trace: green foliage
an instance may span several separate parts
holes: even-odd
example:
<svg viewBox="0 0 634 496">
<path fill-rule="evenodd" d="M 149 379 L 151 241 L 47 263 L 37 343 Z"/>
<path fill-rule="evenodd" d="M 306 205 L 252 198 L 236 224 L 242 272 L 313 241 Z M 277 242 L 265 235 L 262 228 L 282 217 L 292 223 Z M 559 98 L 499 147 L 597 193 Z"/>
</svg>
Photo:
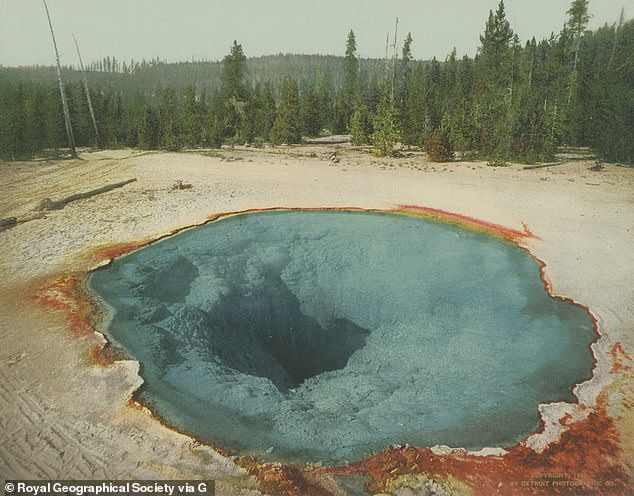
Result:
<svg viewBox="0 0 634 496">
<path fill-rule="evenodd" d="M 175 93 L 173 88 L 169 87 L 164 90 L 162 102 L 159 111 L 159 129 L 158 148 L 173 151 L 178 150 L 181 146 L 179 133 L 180 129 L 179 115 L 177 111 L 177 105 Z"/>
<path fill-rule="evenodd" d="M 224 140 L 225 129 L 224 120 L 224 111 L 223 100 L 220 94 L 215 94 L 211 100 L 209 116 L 207 120 L 207 125 L 208 133 L 207 140 L 210 146 L 216 148 L 220 148 Z"/>
<path fill-rule="evenodd" d="M 474 109 L 468 100 L 463 99 L 454 111 L 446 113 L 442 120 L 442 128 L 452 150 L 461 152 L 463 158 L 470 158 L 478 148 L 479 132 L 477 125 L 477 119 L 474 114 Z"/>
<path fill-rule="evenodd" d="M 182 139 L 181 139 L 183 146 L 191 148 L 201 145 L 202 140 L 203 130 L 202 125 L 203 119 L 201 106 L 197 100 L 196 89 L 194 86 L 188 86 L 185 90 L 182 107 Z"/>
<path fill-rule="evenodd" d="M 428 155 L 429 159 L 433 162 L 446 162 L 452 160 L 454 157 L 449 140 L 441 128 L 436 128 L 425 140 L 424 148 Z"/>
<path fill-rule="evenodd" d="M 249 95 L 244 82 L 245 76 L 245 71 L 246 57 L 243 52 L 242 46 L 234 40 L 233 44 L 228 55 L 223 60 L 223 64 L 221 96 L 221 105 L 217 106 L 218 117 L 215 131 L 217 134 L 216 138 L 230 138 L 233 142 L 240 141 L 245 138 L 240 136 L 244 121 L 246 103 Z"/>
<path fill-rule="evenodd" d="M 634 83 L 634 19 L 616 26 L 606 27 L 593 34 L 584 36 L 584 46 L 587 56 L 580 68 L 580 77 L 587 85 L 587 93 L 583 107 L 585 112 L 584 119 L 586 125 L 583 140 L 600 151 L 605 159 L 621 162 L 634 162 Z"/>
<path fill-rule="evenodd" d="M 242 135 L 248 144 L 263 143 L 267 138 L 274 121 L 276 108 L 271 89 L 269 85 L 263 87 L 258 83 L 255 88 L 252 96 L 247 103 L 245 109 L 245 118 L 243 121 Z"/>
<path fill-rule="evenodd" d="M 427 107 L 427 91 L 425 85 L 425 79 L 422 64 L 419 64 L 416 70 L 411 73 L 407 80 L 407 94 L 402 108 L 400 124 L 403 143 L 409 146 L 422 146 L 426 135 L 429 122 Z"/>
<path fill-rule="evenodd" d="M 344 63 L 345 67 L 345 74 L 343 106 L 339 108 L 341 123 L 339 127 L 344 129 L 348 128 L 353 110 L 353 105 L 357 98 L 358 86 L 359 63 L 356 52 L 357 51 L 356 40 L 353 30 L 351 30 L 348 35 L 346 46 Z"/>
<path fill-rule="evenodd" d="M 234 99 L 238 101 L 245 101 L 247 96 L 247 91 L 244 84 L 246 59 L 241 44 L 240 46 L 235 39 L 230 49 L 230 53 L 223 59 L 222 88 L 222 95 L 225 100 Z"/>
<path fill-rule="evenodd" d="M 127 105 L 125 111 L 124 118 L 127 123 L 127 131 L 125 139 L 125 145 L 131 147 L 145 148 L 146 149 L 150 148 L 150 143 L 148 127 L 148 112 L 142 95 L 137 92 Z"/>
<path fill-rule="evenodd" d="M 350 127 L 351 141 L 354 146 L 365 145 L 369 143 L 369 137 L 372 132 L 372 125 L 371 116 L 366 106 L 362 101 L 355 106 L 355 110 L 352 116 Z"/>
<path fill-rule="evenodd" d="M 348 114 L 349 110 L 344 93 L 336 93 L 334 104 L 333 102 L 330 124 L 330 130 L 335 134 L 344 134 L 348 128 Z"/>
<path fill-rule="evenodd" d="M 411 45 L 412 47 L 413 39 L 411 33 L 408 33 L 403 43 L 401 59 L 398 65 L 396 74 L 395 75 L 395 94 L 398 102 L 402 105 L 407 96 L 407 83 L 412 70 L 412 61 L 413 59 Z"/>
<path fill-rule="evenodd" d="M 479 50 L 480 56 L 479 61 L 482 74 L 486 82 L 490 84 L 499 84 L 504 82 L 506 75 L 502 72 L 508 68 L 508 53 L 511 41 L 513 38 L 513 32 L 506 17 L 504 2 L 501 0 L 495 15 L 491 10 L 485 26 L 484 34 L 480 36 L 481 46 Z"/>
<path fill-rule="evenodd" d="M 301 102 L 300 116 L 301 122 L 301 130 L 305 136 L 314 137 L 319 135 L 323 126 L 321 106 L 319 96 L 316 90 L 310 89 L 302 95 Z"/>
<path fill-rule="evenodd" d="M 374 131 L 370 137 L 374 152 L 378 156 L 391 156 L 395 145 L 400 139 L 400 134 L 398 128 L 398 119 L 396 107 L 390 91 L 386 85 L 384 85 L 381 99 L 377 108 L 373 123 Z"/>
<path fill-rule="evenodd" d="M 301 130 L 299 118 L 299 101 L 297 85 L 295 81 L 288 76 L 284 81 L 280 98 L 280 103 L 277 110 L 277 114 L 269 135 L 271 143 L 275 145 L 280 144 L 291 144 L 301 142 Z"/>
<path fill-rule="evenodd" d="M 177 150 L 181 147 L 221 146 L 225 143 L 299 142 L 302 136 L 351 132 L 354 144 L 370 140 L 377 154 L 389 155 L 398 140 L 409 146 L 440 143 L 437 129 L 442 129 L 443 147 L 473 157 L 498 162 L 544 162 L 553 158 L 560 143 L 592 147 L 607 160 L 634 162 L 634 21 L 587 31 L 588 0 L 573 0 L 560 34 L 538 42 L 534 38 L 522 45 L 507 21 L 503 1 L 486 21 L 477 58 L 459 57 L 455 50 L 441 63 L 437 59 L 424 63 L 412 62 L 410 34 L 404 41 L 401 60 L 395 62 L 394 92 L 379 83 L 386 73 L 384 60 L 358 59 L 355 33 L 349 32 L 344 57 L 285 55 L 246 59 L 241 46 L 235 41 L 223 61 L 168 64 L 158 60 L 122 63 L 111 57 L 90 66 L 87 75 L 103 146 Z M 46 148 L 68 146 L 54 68 L 0 68 L 0 158 L 9 159 L 27 158 Z M 77 146 L 94 146 L 94 135 L 79 72 L 65 67 L 63 74 Z"/>
<path fill-rule="evenodd" d="M 573 0 L 570 9 L 566 12 L 569 16 L 569 20 L 568 24 L 571 28 L 576 38 L 580 37 L 584 31 L 590 18 L 588 8 L 589 0 Z"/>
<path fill-rule="evenodd" d="M 345 53 L 345 85 L 344 87 L 346 96 L 349 103 L 353 101 L 356 96 L 357 88 L 357 83 L 359 64 L 356 53 L 357 49 L 355 36 L 353 31 L 351 30 L 348 35 Z"/>
</svg>

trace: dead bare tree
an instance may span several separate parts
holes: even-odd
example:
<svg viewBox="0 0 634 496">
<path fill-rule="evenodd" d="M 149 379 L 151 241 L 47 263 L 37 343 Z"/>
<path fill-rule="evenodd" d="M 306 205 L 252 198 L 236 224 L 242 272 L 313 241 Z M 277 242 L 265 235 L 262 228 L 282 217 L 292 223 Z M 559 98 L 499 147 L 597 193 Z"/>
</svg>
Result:
<svg viewBox="0 0 634 496">
<path fill-rule="evenodd" d="M 64 114 L 65 126 L 71 154 L 74 158 L 78 157 L 75 145 L 75 143 L 66 96 L 61 75 L 61 68 L 58 50 L 51 20 L 48 7 L 45 0 L 43 0 L 51 33 L 56 56 L 57 70 L 57 74 L 61 97 L 63 110 Z"/>
<path fill-rule="evenodd" d="M 395 28 L 393 48 L 392 66 L 391 83 L 391 95 L 392 101 L 394 98 L 394 92 L 396 73 L 396 62 L 398 57 L 397 55 L 397 51 L 398 43 L 397 45 L 398 22 L 398 16 L 395 22 Z"/>
<path fill-rule="evenodd" d="M 77 40 L 73 33 L 73 37 L 77 51 L 77 54 L 79 59 L 81 72 L 86 96 L 89 109 L 93 124 L 95 133 L 95 138 L 97 146 L 99 147 L 101 143 L 101 139 L 99 133 L 95 115 L 93 107 L 89 89 L 84 67 L 79 48 Z"/>
</svg>

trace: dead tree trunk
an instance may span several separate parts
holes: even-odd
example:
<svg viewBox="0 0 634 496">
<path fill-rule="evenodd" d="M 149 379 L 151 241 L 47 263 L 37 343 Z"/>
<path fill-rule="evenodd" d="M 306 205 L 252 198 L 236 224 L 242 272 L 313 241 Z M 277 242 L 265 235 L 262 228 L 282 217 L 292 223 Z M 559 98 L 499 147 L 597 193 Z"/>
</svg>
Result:
<svg viewBox="0 0 634 496">
<path fill-rule="evenodd" d="M 61 68 L 58 51 L 48 8 L 45 0 L 43 0 L 51 33 L 56 56 L 57 70 L 57 74 L 61 97 L 65 121 L 65 126 L 71 154 L 74 158 L 78 157 L 76 150 L 75 143 L 68 106 L 61 75 Z"/>
<path fill-rule="evenodd" d="M 4 219 L 0 219 L 0 231 L 3 231 L 13 227 L 18 224 L 17 223 L 17 218 L 15 217 L 12 217 Z"/>
<path fill-rule="evenodd" d="M 42 199 L 33 210 L 35 211 L 60 210 L 69 203 L 79 200 L 88 198 L 120 188 L 137 180 L 136 177 L 128 180 L 111 184 L 83 193 L 74 194 L 56 201 L 54 201 L 49 198 Z"/>
<path fill-rule="evenodd" d="M 395 29 L 393 49 L 392 67 L 391 82 L 391 96 L 392 102 L 394 99 L 394 94 L 396 75 L 397 48 L 397 44 L 398 22 L 398 16 L 395 22 Z"/>
<path fill-rule="evenodd" d="M 84 87 L 89 109 L 93 124 L 95 133 L 95 138 L 97 146 L 101 146 L 101 140 L 99 132 L 93 107 L 88 85 L 85 73 L 84 67 L 79 48 L 78 43 L 73 33 L 73 38 L 75 43 L 80 64 L 81 71 Z"/>
</svg>

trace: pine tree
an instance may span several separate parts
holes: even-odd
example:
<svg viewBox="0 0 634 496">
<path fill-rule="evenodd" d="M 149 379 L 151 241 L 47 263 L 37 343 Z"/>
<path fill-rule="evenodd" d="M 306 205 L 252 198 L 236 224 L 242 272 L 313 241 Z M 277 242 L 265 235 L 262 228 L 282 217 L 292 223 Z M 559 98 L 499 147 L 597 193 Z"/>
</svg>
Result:
<svg viewBox="0 0 634 496">
<path fill-rule="evenodd" d="M 429 159 L 433 162 L 446 162 L 452 160 L 454 156 L 449 141 L 442 128 L 437 128 L 426 138 L 424 148 L 428 155 Z"/>
<path fill-rule="evenodd" d="M 221 93 L 216 93 L 211 100 L 208 118 L 207 119 L 207 126 L 208 132 L 207 141 L 212 147 L 221 148 L 225 135 L 225 127 L 224 118 L 225 114 L 224 101 Z"/>
<path fill-rule="evenodd" d="M 256 138 L 258 135 L 258 125 L 257 118 L 258 120 L 259 107 L 261 100 L 261 87 L 259 82 L 254 89 L 250 98 L 245 107 L 244 113 L 245 117 L 240 134 L 248 144 L 254 143 Z"/>
<path fill-rule="evenodd" d="M 342 134 L 346 132 L 348 128 L 349 112 L 349 108 L 346 102 L 346 96 L 342 91 L 336 94 L 332 107 L 330 123 L 330 129 L 335 134 Z"/>
<path fill-rule="evenodd" d="M 120 95 L 115 94 L 110 88 L 108 90 L 96 96 L 95 101 L 95 111 L 98 121 L 98 127 L 105 146 L 110 147 L 116 147 L 126 142 L 126 137 L 124 133 L 122 136 L 121 124 L 124 120 L 123 109 L 123 104 Z"/>
<path fill-rule="evenodd" d="M 46 132 L 47 146 L 54 148 L 64 147 L 67 142 L 67 138 L 65 132 L 65 125 L 64 121 L 62 103 L 59 97 L 59 90 L 51 87 L 48 92 L 48 97 L 46 100 Z"/>
<path fill-rule="evenodd" d="M 319 99 L 320 111 L 320 121 L 324 127 L 328 127 L 332 133 L 332 129 L 331 125 L 333 120 L 333 104 L 331 95 L 332 91 L 326 78 L 320 69 L 316 70 L 315 83 L 315 90 Z"/>
<path fill-rule="evenodd" d="M 514 102 L 513 91 L 514 65 L 517 54 L 515 49 L 517 42 L 506 16 L 503 0 L 501 0 L 495 14 L 490 11 L 484 34 L 480 38 L 481 42 L 477 67 L 478 75 L 484 86 L 484 91 L 480 94 L 478 103 L 480 107 L 482 121 L 481 128 L 481 145 L 487 145 L 479 148 L 484 157 L 496 162 L 504 162 L 510 158 L 514 120 Z"/>
<path fill-rule="evenodd" d="M 572 35 L 574 39 L 574 59 L 572 72 L 575 73 L 577 70 L 580 48 L 581 38 L 585 30 L 590 17 L 588 10 L 588 6 L 589 0 L 573 0 L 571 7 L 567 12 L 569 16 L 569 21 L 568 25 L 570 26 Z"/>
<path fill-rule="evenodd" d="M 2 145 L 0 152 L 2 156 L 12 159 L 18 159 L 27 158 L 30 154 L 31 148 L 27 140 L 27 127 L 25 118 L 26 112 L 26 106 L 29 96 L 28 87 L 26 81 L 22 81 L 16 84 L 8 84 L 0 99 L 0 103 L 3 105 L 0 120 L 0 145 Z"/>
<path fill-rule="evenodd" d="M 513 34 L 510 24 L 506 18 L 504 2 L 501 0 L 497 10 L 494 15 L 490 10 L 488 21 L 486 22 L 484 34 L 480 36 L 481 46 L 479 50 L 479 60 L 485 80 L 490 83 L 506 83 L 506 75 L 500 72 L 508 68 L 508 53 Z"/>
<path fill-rule="evenodd" d="M 585 117 L 587 131 L 584 138 L 606 159 L 619 162 L 634 163 L 634 141 L 631 137 L 634 133 L 634 20 L 621 22 L 616 26 L 602 28 L 591 35 L 586 35 L 584 42 L 586 55 L 581 66 L 582 80 L 590 80 L 589 89 L 590 96 L 584 102 Z"/>
<path fill-rule="evenodd" d="M 319 97 L 315 89 L 310 89 L 304 93 L 301 99 L 301 112 L 300 116 L 301 120 L 301 128 L 304 135 L 312 137 L 318 136 L 322 128 L 321 111 Z"/>
<path fill-rule="evenodd" d="M 246 57 L 241 46 L 235 39 L 230 49 L 230 53 L 224 57 L 223 61 L 222 86 L 222 94 L 224 99 L 235 99 L 239 101 L 245 101 L 247 97 L 247 91 L 244 82 L 245 75 Z"/>
<path fill-rule="evenodd" d="M 391 156 L 395 145 L 400 139 L 400 134 L 398 128 L 398 119 L 397 112 L 390 88 L 384 84 L 382 90 L 382 96 L 377 109 L 373 124 L 374 130 L 370 138 L 374 149 L 374 153 L 378 156 Z"/>
<path fill-rule="evenodd" d="M 397 101 L 401 105 L 402 105 L 407 96 L 407 85 L 411 71 L 412 52 L 411 48 L 413 41 L 411 33 L 408 33 L 403 43 L 401 59 L 397 71 L 395 93 Z"/>
<path fill-rule="evenodd" d="M 426 92 L 425 99 L 426 106 L 425 113 L 429 122 L 426 128 L 426 132 L 439 126 L 445 111 L 443 82 L 442 73 L 442 69 L 440 64 L 434 56 L 425 74 L 425 88 Z"/>
<path fill-rule="evenodd" d="M 443 69 L 442 83 L 443 89 L 443 98 L 446 103 L 446 109 L 450 111 L 455 108 L 460 100 L 458 73 L 457 49 L 454 47 L 451 53 L 446 60 Z"/>
<path fill-rule="evenodd" d="M 581 103 L 582 99 L 582 86 L 588 82 L 583 80 L 580 71 L 580 54 L 582 46 L 582 39 L 586 29 L 587 24 L 590 18 L 588 11 L 588 0 L 573 0 L 571 7 L 567 12 L 569 16 L 567 24 L 570 30 L 571 45 L 569 48 L 572 52 L 570 56 L 572 60 L 572 66 L 568 75 L 567 87 L 568 87 L 566 106 L 566 140 L 571 143 L 576 144 L 582 141 L 583 127 L 584 118 L 583 117 L 584 110 Z"/>
<path fill-rule="evenodd" d="M 344 121 L 344 128 L 347 128 L 353 111 L 353 105 L 357 98 L 358 86 L 359 61 L 357 57 L 357 50 L 355 33 L 351 30 L 348 35 L 346 46 L 344 62 L 345 72 L 344 95 L 345 109 L 345 113 L 343 117 Z"/>
<path fill-rule="evenodd" d="M 94 130 L 92 120 L 86 104 L 85 94 L 83 88 L 78 84 L 67 84 L 65 88 L 67 103 L 71 120 L 73 127 L 73 133 L 76 145 L 81 146 L 92 145 L 94 142 Z M 125 121 L 124 119 L 117 124 L 122 125 Z"/>
<path fill-rule="evenodd" d="M 140 142 L 143 137 L 146 126 L 146 120 L 145 109 L 146 105 L 142 96 L 139 92 L 136 92 L 127 102 L 123 110 L 123 119 L 125 122 L 125 134 L 122 141 L 124 146 L 144 149 L 148 148 L 147 143 L 147 139 L 143 139 L 143 143 Z"/>
<path fill-rule="evenodd" d="M 246 57 L 241 46 L 235 39 L 228 55 L 223 60 L 222 87 L 221 91 L 222 105 L 217 109 L 217 132 L 224 138 L 240 139 L 239 133 L 242 128 L 242 124 L 244 117 L 245 106 L 249 96 L 244 81 L 245 77 Z"/>
<path fill-rule="evenodd" d="M 198 124 L 199 134 L 199 144 L 204 147 L 209 146 L 208 139 L 208 128 L 207 130 L 208 116 L 210 107 L 206 91 L 202 90 L 199 95 L 196 102 L 197 114 L 199 120 Z"/>
<path fill-rule="evenodd" d="M 202 120 L 196 94 L 196 87 L 190 84 L 185 90 L 183 98 L 182 117 L 182 144 L 186 147 L 195 147 L 202 145 Z"/>
<path fill-rule="evenodd" d="M 422 146 L 424 141 L 427 130 L 428 119 L 425 82 L 422 64 L 419 64 L 416 70 L 409 76 L 407 84 L 407 95 L 401 113 L 400 126 L 400 132 L 404 144 L 410 146 Z"/>
<path fill-rule="evenodd" d="M 301 141 L 301 131 L 299 117 L 299 101 L 297 85 L 295 81 L 289 77 L 285 77 L 283 84 L 277 114 L 270 133 L 270 140 L 272 144 L 276 145 L 284 143 L 289 144 L 297 143 Z"/>
<path fill-rule="evenodd" d="M 443 118 L 441 127 L 442 127 L 444 135 L 448 140 L 450 145 L 450 149 L 460 153 L 462 159 L 470 159 L 477 148 L 479 139 L 478 132 L 479 130 L 477 120 L 474 116 L 473 103 L 466 99 L 463 99 L 458 106 L 450 112 L 447 112 Z"/>
<path fill-rule="evenodd" d="M 48 146 L 46 127 L 47 118 L 46 111 L 47 99 L 49 96 L 46 86 L 40 83 L 33 83 L 32 88 L 32 96 L 28 99 L 26 113 L 27 111 L 27 139 L 30 145 L 32 152 L 42 150 Z"/>
<path fill-rule="evenodd" d="M 352 116 L 350 127 L 351 143 L 356 146 L 364 145 L 368 144 L 372 129 L 371 117 L 366 105 L 361 101 L 355 105 L 355 110 Z"/>
<path fill-rule="evenodd" d="M 159 110 L 159 140 L 158 144 L 159 148 L 171 151 L 175 151 L 179 149 L 181 145 L 180 140 L 180 131 L 178 110 L 178 106 L 174 89 L 169 85 L 163 93 L 162 100 Z"/>
</svg>

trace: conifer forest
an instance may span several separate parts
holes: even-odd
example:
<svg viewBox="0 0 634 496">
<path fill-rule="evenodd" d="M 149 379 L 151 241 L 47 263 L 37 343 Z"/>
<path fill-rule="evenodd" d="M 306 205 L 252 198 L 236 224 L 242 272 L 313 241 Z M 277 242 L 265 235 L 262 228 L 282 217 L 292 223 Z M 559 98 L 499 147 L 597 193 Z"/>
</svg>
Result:
<svg viewBox="0 0 634 496">
<path fill-rule="evenodd" d="M 484 20 L 479 46 L 474 57 L 452 53 L 439 60 L 415 61 L 412 56 L 414 40 L 410 34 L 392 43 L 393 49 L 385 59 L 360 59 L 353 30 L 341 41 L 342 55 L 281 55 L 247 58 L 248 48 L 235 41 L 222 61 L 169 63 L 158 60 L 124 62 L 111 58 L 87 64 L 84 72 L 73 66 L 64 66 L 61 72 L 76 146 L 108 148 L 127 147 L 168 150 L 246 144 L 253 146 L 292 144 L 314 137 L 335 134 L 350 134 L 353 145 L 370 145 L 377 155 L 390 155 L 396 143 L 424 149 L 432 160 L 486 160 L 492 163 L 541 163 L 551 161 L 560 146 L 586 146 L 606 161 L 634 163 L 634 21 L 622 19 L 593 31 L 586 29 L 590 18 L 588 0 L 573 0 L 568 11 L 562 13 L 562 29 L 547 39 L 520 40 L 509 25 L 503 1 Z M 0 159 L 13 160 L 28 159 L 47 149 L 69 147 L 55 67 L 18 67 L 0 67 Z M 95 118 L 93 123 L 85 91 L 89 92 Z"/>
</svg>

